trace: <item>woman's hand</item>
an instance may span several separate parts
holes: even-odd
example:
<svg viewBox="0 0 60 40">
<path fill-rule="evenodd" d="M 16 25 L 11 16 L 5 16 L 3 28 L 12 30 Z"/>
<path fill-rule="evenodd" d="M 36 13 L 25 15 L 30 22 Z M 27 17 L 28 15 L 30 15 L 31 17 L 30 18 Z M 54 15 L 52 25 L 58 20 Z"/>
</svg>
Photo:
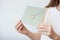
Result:
<svg viewBox="0 0 60 40">
<path fill-rule="evenodd" d="M 16 28 L 18 32 L 26 35 L 33 40 L 40 40 L 40 34 L 38 33 L 33 33 L 28 30 L 23 24 L 21 21 L 18 21 L 17 25 L 16 23 Z"/>
<path fill-rule="evenodd" d="M 25 27 L 21 21 L 20 19 L 18 22 L 19 23 L 17 23 L 15 28 L 16 28 L 19 33 L 26 34 L 29 32 L 27 28 Z"/>
<path fill-rule="evenodd" d="M 56 33 L 53 29 L 51 25 L 51 34 L 48 36 L 54 40 L 60 40 L 60 36 L 56 34 Z"/>
<path fill-rule="evenodd" d="M 38 27 L 39 33 L 42 34 L 50 35 L 51 33 L 51 25 L 46 23 L 41 23 Z"/>
<path fill-rule="evenodd" d="M 54 40 L 60 40 L 60 38 L 54 31 L 51 24 L 43 23 L 39 25 L 38 28 L 40 34 L 46 34 L 47 35 Z"/>
</svg>

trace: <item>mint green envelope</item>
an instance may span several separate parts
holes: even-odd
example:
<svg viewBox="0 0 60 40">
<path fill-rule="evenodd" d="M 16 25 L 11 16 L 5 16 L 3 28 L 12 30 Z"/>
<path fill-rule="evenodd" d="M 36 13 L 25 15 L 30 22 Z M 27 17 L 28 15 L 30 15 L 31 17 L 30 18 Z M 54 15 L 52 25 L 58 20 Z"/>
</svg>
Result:
<svg viewBox="0 0 60 40">
<path fill-rule="evenodd" d="M 40 23 L 42 22 L 45 9 L 45 8 L 36 7 L 28 6 L 27 7 L 22 17 L 22 22 L 32 26 L 36 26 Z"/>
</svg>

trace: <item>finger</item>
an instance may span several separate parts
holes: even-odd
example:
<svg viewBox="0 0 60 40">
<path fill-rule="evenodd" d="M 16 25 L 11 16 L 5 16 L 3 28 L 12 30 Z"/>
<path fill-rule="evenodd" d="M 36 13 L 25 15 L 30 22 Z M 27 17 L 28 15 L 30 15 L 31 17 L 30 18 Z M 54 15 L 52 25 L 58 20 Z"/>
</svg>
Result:
<svg viewBox="0 0 60 40">
<path fill-rule="evenodd" d="M 45 25 L 41 25 L 36 28 L 38 29 L 51 29 L 51 26 Z"/>
<path fill-rule="evenodd" d="M 23 26 L 22 24 L 18 30 L 20 33 L 21 31 L 23 27 Z"/>
<path fill-rule="evenodd" d="M 24 23 L 20 23 L 17 27 L 16 29 L 18 30 L 23 24 Z"/>
<path fill-rule="evenodd" d="M 42 27 L 37 29 L 40 31 L 51 31 L 51 27 L 47 27 L 43 28 Z"/>
<path fill-rule="evenodd" d="M 52 33 L 49 31 L 45 32 L 45 30 L 43 34 L 50 35 Z"/>
<path fill-rule="evenodd" d="M 43 30 L 38 32 L 41 34 L 50 35 L 50 31 Z"/>
<path fill-rule="evenodd" d="M 38 29 L 47 29 L 47 26 L 40 26 L 38 27 L 36 28 Z"/>
<path fill-rule="evenodd" d="M 23 23 L 19 29 L 20 30 L 22 30 L 24 26 Z"/>
<path fill-rule="evenodd" d="M 51 31 L 51 28 L 47 28 L 49 29 L 39 29 L 39 32 L 42 33 L 42 32 L 48 35 L 50 35 Z"/>
<path fill-rule="evenodd" d="M 47 27 L 37 27 L 37 29 L 47 29 Z"/>
<path fill-rule="evenodd" d="M 18 23 L 21 23 L 21 20 L 19 20 L 16 25 L 15 27 L 16 27 L 20 24 Z"/>
<path fill-rule="evenodd" d="M 23 23 L 19 23 L 16 27 L 16 30 L 21 24 Z"/>
<path fill-rule="evenodd" d="M 41 32 L 48 32 L 47 29 L 38 29 L 40 33 Z"/>
<path fill-rule="evenodd" d="M 47 27 L 43 28 L 42 27 L 37 30 L 42 31 L 40 30 L 44 31 L 42 30 L 47 31 L 51 31 L 51 27 Z"/>
</svg>

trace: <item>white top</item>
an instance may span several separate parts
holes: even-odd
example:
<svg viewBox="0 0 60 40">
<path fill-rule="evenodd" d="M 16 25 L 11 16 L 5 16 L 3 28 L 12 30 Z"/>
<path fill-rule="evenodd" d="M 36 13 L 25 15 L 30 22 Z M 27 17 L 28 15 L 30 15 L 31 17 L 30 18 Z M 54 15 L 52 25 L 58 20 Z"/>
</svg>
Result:
<svg viewBox="0 0 60 40">
<path fill-rule="evenodd" d="M 52 9 L 52 7 L 48 9 L 48 11 L 45 16 L 44 22 L 51 23 L 54 31 L 58 34 L 56 35 L 60 35 L 60 12 L 55 8 L 57 7 L 53 7 Z M 48 39 L 47 35 L 42 35 L 41 39 L 44 40 L 53 40 L 49 38 Z"/>
<path fill-rule="evenodd" d="M 44 21 L 52 24 L 52 26 L 55 32 L 59 35 L 60 35 L 60 11 L 57 10 L 56 7 L 51 8 L 53 7 L 49 8 L 49 9 L 45 17 Z"/>
</svg>

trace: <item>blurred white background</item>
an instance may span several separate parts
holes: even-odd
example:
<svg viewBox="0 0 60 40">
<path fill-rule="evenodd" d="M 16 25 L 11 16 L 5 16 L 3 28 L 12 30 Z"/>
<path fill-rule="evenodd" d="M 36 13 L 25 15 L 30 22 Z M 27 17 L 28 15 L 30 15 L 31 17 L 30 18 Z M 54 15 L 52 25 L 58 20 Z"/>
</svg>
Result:
<svg viewBox="0 0 60 40">
<path fill-rule="evenodd" d="M 41 7 L 45 7 L 49 2 L 49 0 L 0 0 L 0 40 L 30 40 L 28 37 L 24 35 L 17 32 L 15 28 L 15 23 L 16 25 L 17 20 L 21 19 L 26 7 L 29 5 L 30 6 Z M 36 32 L 37 31 L 36 28 L 32 27 L 33 26 L 26 25 L 27 28 L 32 32 Z M 33 29 L 34 29 L 34 30 L 33 31 Z"/>
</svg>

